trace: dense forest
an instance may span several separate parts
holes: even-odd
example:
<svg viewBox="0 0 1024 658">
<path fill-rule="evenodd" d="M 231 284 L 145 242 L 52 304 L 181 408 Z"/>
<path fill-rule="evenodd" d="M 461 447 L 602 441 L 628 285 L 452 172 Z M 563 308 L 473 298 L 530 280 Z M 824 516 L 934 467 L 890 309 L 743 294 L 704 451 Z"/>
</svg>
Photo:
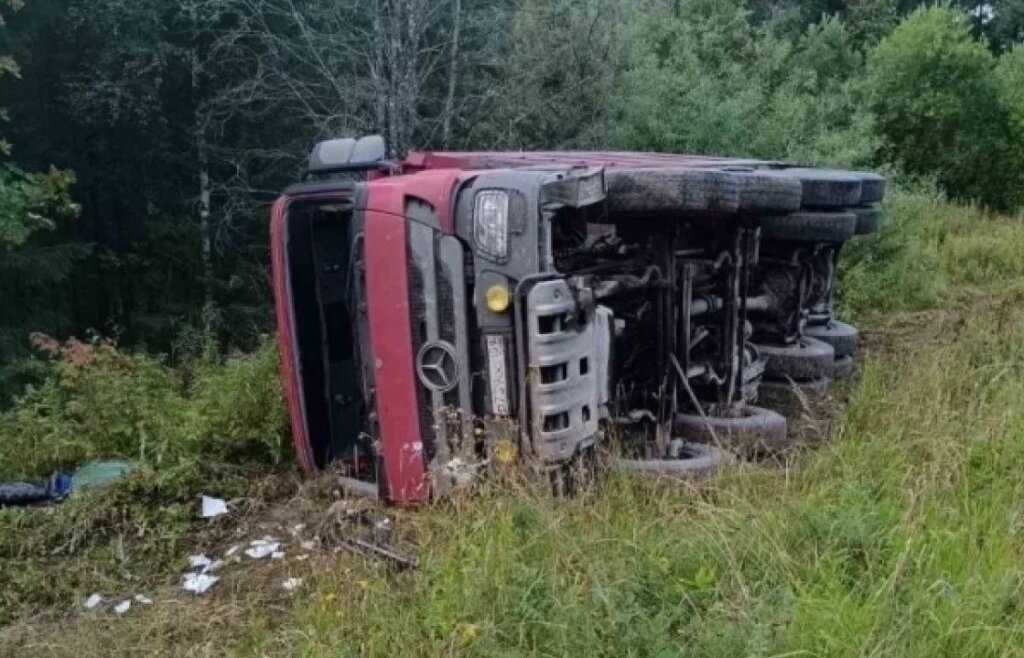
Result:
<svg viewBox="0 0 1024 658">
<path fill-rule="evenodd" d="M 1024 11 L 1024 0 L 932 4 L 906 0 L 174 0 L 2 0 L 0 79 L 4 164 L 0 177 L 0 399 L 5 400 L 34 376 L 30 336 L 112 336 L 122 343 L 165 352 L 225 353 L 254 346 L 270 326 L 266 274 L 266 210 L 277 191 L 298 175 L 310 144 L 325 137 L 380 132 L 395 156 L 411 148 L 618 148 L 715 153 L 881 168 L 903 185 L 934 187 L 949 196 L 1012 212 L 1024 202 Z"/>
</svg>

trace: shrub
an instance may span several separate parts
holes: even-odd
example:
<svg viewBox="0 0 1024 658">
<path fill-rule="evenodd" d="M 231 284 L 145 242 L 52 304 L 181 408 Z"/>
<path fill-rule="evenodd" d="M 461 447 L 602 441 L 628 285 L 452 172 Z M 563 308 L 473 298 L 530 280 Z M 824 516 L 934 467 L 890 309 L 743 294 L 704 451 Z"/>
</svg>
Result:
<svg viewBox="0 0 1024 658">
<path fill-rule="evenodd" d="M 951 214 L 963 212 L 959 207 L 948 204 L 935 194 L 910 194 L 895 192 L 890 194 L 884 206 L 886 223 L 877 235 L 856 238 L 845 245 L 840 258 L 839 308 L 842 313 L 852 318 L 871 313 L 881 313 L 896 310 L 917 310 L 931 307 L 940 302 L 947 288 L 947 275 L 942 265 L 940 246 Z"/>
<path fill-rule="evenodd" d="M 860 89 L 855 79 L 864 66 L 861 51 L 846 25 L 837 19 L 827 17 L 791 43 L 770 26 L 753 26 L 742 3 L 697 0 L 672 8 L 665 6 L 636 21 L 631 62 L 621 77 L 620 92 L 612 101 L 617 108 L 617 139 L 624 147 L 793 159 L 808 162 L 863 164 L 875 149 L 868 115 L 861 110 Z"/>
<path fill-rule="evenodd" d="M 184 383 L 182 374 L 153 356 L 122 351 L 110 342 L 98 340 L 88 343 L 72 340 L 63 345 L 44 344 L 59 359 L 52 373 L 41 385 L 29 388 L 0 419 L 0 477 L 43 475 L 54 469 L 70 468 L 88 459 L 120 457 L 138 460 L 161 472 L 193 470 L 203 463 L 276 462 L 281 459 L 285 424 L 276 369 L 274 343 L 268 342 L 253 354 L 198 366 L 190 386 Z"/>
<path fill-rule="evenodd" d="M 966 15 L 946 7 L 917 9 L 869 54 L 867 83 L 871 108 L 884 144 L 882 155 L 912 175 L 931 175 L 952 196 L 965 199 L 977 199 L 995 207 L 1008 208 L 1013 206 L 1013 195 L 1007 192 L 1018 176 L 1022 165 L 1007 152 L 1008 117 L 1000 99 L 999 84 L 994 72 L 996 60 L 985 45 L 972 37 Z"/>
<path fill-rule="evenodd" d="M 284 443 L 287 422 L 277 369 L 278 359 L 275 342 L 268 341 L 255 354 L 229 359 L 223 363 L 199 365 L 191 388 L 192 412 L 190 416 L 195 422 L 194 431 L 201 454 L 229 462 L 244 458 L 267 462 L 278 463 L 288 452 Z"/>
<path fill-rule="evenodd" d="M 1009 118 L 1009 126 L 1007 144 L 1009 158 L 1016 163 L 1024 163 L 1024 44 L 1018 44 L 1013 50 L 1000 57 L 996 70 L 1001 102 Z M 1024 166 L 1020 166 L 1016 172 L 1016 176 L 1008 185 L 1009 200 L 1012 205 L 1018 208 L 1024 207 Z"/>
</svg>

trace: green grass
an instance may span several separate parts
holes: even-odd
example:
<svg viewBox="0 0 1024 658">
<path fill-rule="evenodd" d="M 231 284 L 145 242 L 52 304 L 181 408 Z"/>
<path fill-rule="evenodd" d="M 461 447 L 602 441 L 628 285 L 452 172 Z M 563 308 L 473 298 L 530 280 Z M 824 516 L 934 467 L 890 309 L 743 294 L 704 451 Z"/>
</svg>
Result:
<svg viewBox="0 0 1024 658">
<path fill-rule="evenodd" d="M 1024 656 L 1024 326 L 1024 224 L 929 197 L 896 194 L 888 207 L 897 216 L 881 238 L 851 246 L 843 281 L 843 308 L 869 330 L 857 379 L 836 393 L 842 405 L 829 444 L 802 454 L 786 469 L 743 464 L 693 488 L 678 488 L 613 478 L 578 499 L 557 501 L 535 491 L 490 486 L 478 494 L 419 510 L 393 512 L 417 541 L 421 566 L 415 573 L 389 574 L 378 564 L 337 556 L 309 570 L 305 587 L 292 599 L 256 604 L 257 591 L 237 586 L 185 607 L 171 602 L 107 624 L 87 616 L 19 622 L 26 635 L 40 639 L 24 655 L 103 655 L 103 646 L 132 646 L 140 655 L 333 656 L 898 656 L 903 657 Z M 80 575 L 76 588 L 89 587 L 91 568 L 112 562 L 116 533 L 98 534 L 97 528 L 127 529 L 99 510 L 69 509 L 38 545 L 6 540 L 0 524 L 0 559 L 9 574 L 36 563 L 35 584 L 4 587 L 41 596 L 52 561 L 32 563 L 31 547 L 58 548 L 71 528 L 80 528 L 90 550 L 59 553 Z M 122 507 L 155 511 L 144 482 L 118 489 Z M 146 527 L 166 523 L 172 537 L 190 522 L 171 513 Z M 69 623 L 74 631 L 65 640 L 50 634 Z"/>
<path fill-rule="evenodd" d="M 985 231 L 976 231 L 962 227 L 959 232 L 947 240 L 944 252 L 947 267 L 956 282 L 978 286 L 988 291 L 1003 284 L 1008 280 L 1024 278 L 1024 218 L 991 220 Z"/>
<path fill-rule="evenodd" d="M 997 303 L 945 317 L 918 340 L 899 346 L 898 355 L 868 359 L 832 445 L 814 452 L 786 471 L 747 466 L 723 474 L 697 491 L 641 486 L 619 479 L 581 500 L 553 501 L 542 496 L 487 494 L 423 514 L 423 568 L 414 576 L 396 579 L 379 574 L 324 573 L 284 625 L 256 616 L 257 631 L 242 648 L 242 655 L 363 656 L 782 656 L 1024 656 L 1024 558 L 1020 554 L 1024 521 L 1020 506 L 1024 484 L 1024 314 L 1014 309 L 1007 316 Z"/>
<path fill-rule="evenodd" d="M 887 221 L 879 235 L 856 238 L 844 247 L 840 261 L 842 280 L 839 297 L 840 310 L 849 317 L 870 319 L 883 313 L 922 310 L 950 303 L 952 294 L 968 288 L 973 292 L 995 292 L 1009 285 L 1018 285 L 1024 276 L 1024 216 L 1010 217 L 995 215 L 977 206 L 952 204 L 933 194 L 908 193 L 897 190 L 888 197 L 884 205 Z"/>
</svg>

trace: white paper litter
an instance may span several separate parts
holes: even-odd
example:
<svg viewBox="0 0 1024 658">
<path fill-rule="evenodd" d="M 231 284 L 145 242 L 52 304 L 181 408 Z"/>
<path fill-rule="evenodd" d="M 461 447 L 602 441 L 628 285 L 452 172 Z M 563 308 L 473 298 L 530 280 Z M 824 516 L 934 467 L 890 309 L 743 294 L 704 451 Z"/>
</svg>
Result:
<svg viewBox="0 0 1024 658">
<path fill-rule="evenodd" d="M 303 580 L 301 578 L 294 577 L 286 579 L 282 584 L 282 587 L 287 591 L 293 591 L 302 585 Z"/>
<path fill-rule="evenodd" d="M 140 594 L 136 594 L 134 597 L 134 600 L 141 604 L 146 605 L 150 605 L 154 602 L 151 599 L 144 595 Z"/>
<path fill-rule="evenodd" d="M 202 594 L 208 591 L 219 579 L 219 577 L 201 573 L 193 573 L 184 575 L 183 589 L 198 594 Z"/>
<path fill-rule="evenodd" d="M 123 615 L 129 611 L 132 602 L 129 598 L 118 603 L 114 608 L 114 612 L 118 615 Z"/>
<path fill-rule="evenodd" d="M 273 559 L 284 559 L 285 556 L 285 552 L 281 551 L 276 551 L 272 553 L 270 557 Z"/>
<path fill-rule="evenodd" d="M 224 565 L 224 561 L 220 560 L 215 560 L 211 562 L 205 567 L 202 570 L 203 573 L 208 573 L 217 571 L 221 569 Z"/>
<path fill-rule="evenodd" d="M 228 513 L 227 503 L 222 499 L 207 496 L 203 494 L 201 505 L 201 514 L 202 518 L 211 518 Z"/>
<path fill-rule="evenodd" d="M 246 549 L 245 553 L 252 559 L 262 559 L 275 553 L 279 552 L 280 542 L 265 538 L 260 540 L 255 540 L 250 543 L 250 548 Z"/>
<path fill-rule="evenodd" d="M 206 569 L 213 562 L 210 558 L 202 554 L 194 555 L 189 556 L 189 567 L 195 569 Z"/>
<path fill-rule="evenodd" d="M 103 597 L 97 593 L 93 593 L 85 600 L 83 604 L 85 608 L 89 610 L 93 610 L 103 602 Z"/>
</svg>

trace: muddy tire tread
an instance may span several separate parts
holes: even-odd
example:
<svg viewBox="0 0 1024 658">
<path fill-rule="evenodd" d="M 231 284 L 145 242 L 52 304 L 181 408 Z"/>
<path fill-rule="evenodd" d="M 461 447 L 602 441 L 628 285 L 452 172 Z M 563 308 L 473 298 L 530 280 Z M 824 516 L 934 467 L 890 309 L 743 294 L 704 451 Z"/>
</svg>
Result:
<svg viewBox="0 0 1024 658">
<path fill-rule="evenodd" d="M 801 211 L 785 215 L 763 216 L 758 219 L 761 231 L 762 238 L 772 240 L 823 243 L 841 243 L 853 237 L 856 226 L 856 215 L 848 212 L 821 212 Z"/>
<path fill-rule="evenodd" d="M 740 185 L 736 174 L 720 171 L 683 168 L 623 168 L 606 171 L 606 182 L 609 210 L 616 212 L 637 213 L 660 212 L 720 212 L 733 213 L 739 208 Z"/>
<path fill-rule="evenodd" d="M 786 419 L 775 411 L 752 405 L 746 405 L 745 414 L 740 417 L 703 416 L 695 414 L 677 414 L 674 423 L 676 431 L 687 440 L 702 443 L 714 444 L 716 440 L 721 442 L 721 447 L 744 454 L 779 452 L 789 447 Z"/>
<path fill-rule="evenodd" d="M 779 381 L 796 380 L 815 380 L 831 376 L 835 354 L 831 345 L 809 337 L 803 337 L 793 344 L 784 346 L 758 344 L 757 347 L 762 357 L 766 358 L 765 377 Z"/>
</svg>

